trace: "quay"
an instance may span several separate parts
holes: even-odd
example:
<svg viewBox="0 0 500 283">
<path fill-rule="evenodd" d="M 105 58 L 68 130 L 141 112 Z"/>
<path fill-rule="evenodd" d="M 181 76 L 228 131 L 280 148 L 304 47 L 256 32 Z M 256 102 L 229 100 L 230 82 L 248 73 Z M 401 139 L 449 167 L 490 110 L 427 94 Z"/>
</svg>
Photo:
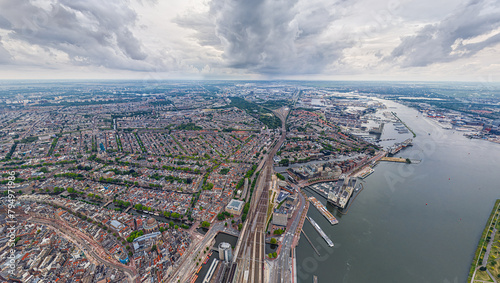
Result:
<svg viewBox="0 0 500 283">
<path fill-rule="evenodd" d="M 307 188 L 317 193 L 321 196 L 325 198 L 326 199 L 328 199 L 328 192 L 326 192 L 317 188 L 313 187 L 315 186 L 313 186 L 309 185 L 304 188 Z"/>
<path fill-rule="evenodd" d="M 338 220 L 330 213 L 322 203 L 318 201 L 315 197 L 311 196 L 310 198 L 309 196 L 309 200 L 328 221 L 333 225 L 338 224 Z"/>
</svg>

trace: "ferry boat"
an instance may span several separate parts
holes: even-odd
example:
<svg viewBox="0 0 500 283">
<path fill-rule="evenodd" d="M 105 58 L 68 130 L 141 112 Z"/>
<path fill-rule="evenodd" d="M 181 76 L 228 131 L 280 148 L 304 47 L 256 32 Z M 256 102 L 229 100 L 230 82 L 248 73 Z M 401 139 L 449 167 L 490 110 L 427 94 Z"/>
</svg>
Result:
<svg viewBox="0 0 500 283">
<path fill-rule="evenodd" d="M 324 232 L 318 224 L 310 217 L 308 217 L 308 218 L 312 225 L 317 231 L 324 239 L 330 247 L 333 247 L 334 245 L 332 241 L 329 238 Z"/>
</svg>

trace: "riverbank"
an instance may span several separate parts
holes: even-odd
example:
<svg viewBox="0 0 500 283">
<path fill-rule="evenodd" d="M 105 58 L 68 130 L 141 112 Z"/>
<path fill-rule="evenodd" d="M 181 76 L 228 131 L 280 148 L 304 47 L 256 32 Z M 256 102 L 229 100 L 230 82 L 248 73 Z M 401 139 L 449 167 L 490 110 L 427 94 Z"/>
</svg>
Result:
<svg viewBox="0 0 500 283">
<path fill-rule="evenodd" d="M 495 227 L 498 226 L 500 205 L 500 199 L 497 199 L 494 205 L 484 229 L 478 244 L 471 266 L 467 282 L 474 283 L 476 279 L 481 281 L 485 280 L 490 281 L 491 273 L 486 271 L 486 268 L 480 268 L 484 266 L 490 267 L 487 263 L 492 262 L 491 267 L 495 274 L 500 274 L 498 271 L 498 268 L 495 268 L 496 262 L 496 257 L 491 252 L 491 245 L 498 236 L 498 233 L 495 238 Z M 498 256 L 498 248 L 494 246 L 494 250 Z M 490 237 L 493 236 L 493 239 Z"/>
</svg>

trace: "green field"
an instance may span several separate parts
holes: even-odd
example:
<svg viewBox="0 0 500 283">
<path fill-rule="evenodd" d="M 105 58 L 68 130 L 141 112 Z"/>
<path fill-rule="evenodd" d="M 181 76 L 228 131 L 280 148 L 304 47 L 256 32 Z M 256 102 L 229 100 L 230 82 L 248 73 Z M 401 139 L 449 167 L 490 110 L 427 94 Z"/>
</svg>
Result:
<svg viewBox="0 0 500 283">
<path fill-rule="evenodd" d="M 471 283 L 487 281 L 488 282 L 493 282 L 490 276 L 485 270 L 481 270 L 483 259 L 486 253 L 488 244 L 491 242 L 491 249 L 489 253 L 486 265 L 487 269 L 495 279 L 500 279 L 500 264 L 497 260 L 500 255 L 500 233 L 497 231 L 500 227 L 499 223 L 500 199 L 497 199 L 484 229 L 474 256 L 467 281 Z M 494 228 L 497 230 L 493 237 Z"/>
</svg>

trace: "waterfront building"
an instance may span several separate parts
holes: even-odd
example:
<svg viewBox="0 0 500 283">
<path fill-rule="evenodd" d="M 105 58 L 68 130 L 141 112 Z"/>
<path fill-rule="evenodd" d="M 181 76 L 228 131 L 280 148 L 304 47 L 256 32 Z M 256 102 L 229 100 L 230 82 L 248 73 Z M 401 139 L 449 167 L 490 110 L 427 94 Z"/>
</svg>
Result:
<svg viewBox="0 0 500 283">
<path fill-rule="evenodd" d="M 228 262 L 230 262 L 232 259 L 231 245 L 229 243 L 225 242 L 221 242 L 218 247 L 219 253 L 219 259 Z"/>
</svg>

